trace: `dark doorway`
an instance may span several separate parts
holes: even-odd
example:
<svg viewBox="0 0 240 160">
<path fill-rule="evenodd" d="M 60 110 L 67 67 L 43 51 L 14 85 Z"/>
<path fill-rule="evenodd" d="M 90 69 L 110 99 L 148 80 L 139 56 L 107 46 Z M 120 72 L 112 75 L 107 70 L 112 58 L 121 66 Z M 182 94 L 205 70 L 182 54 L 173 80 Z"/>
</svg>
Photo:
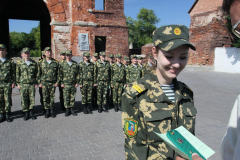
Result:
<svg viewBox="0 0 240 160">
<path fill-rule="evenodd" d="M 98 53 L 102 51 L 105 51 L 106 49 L 106 37 L 104 36 L 96 36 L 95 39 L 95 52 Z"/>
<path fill-rule="evenodd" d="M 47 7 L 43 0 L 1 0 L 0 11 L 1 22 L 0 29 L 0 44 L 5 44 L 9 50 L 10 46 L 9 41 L 9 25 L 8 20 L 11 19 L 36 20 L 40 21 L 41 44 L 41 50 L 42 50 L 47 46 L 51 46 L 51 28 L 50 24 L 51 20 L 48 8 Z"/>
</svg>

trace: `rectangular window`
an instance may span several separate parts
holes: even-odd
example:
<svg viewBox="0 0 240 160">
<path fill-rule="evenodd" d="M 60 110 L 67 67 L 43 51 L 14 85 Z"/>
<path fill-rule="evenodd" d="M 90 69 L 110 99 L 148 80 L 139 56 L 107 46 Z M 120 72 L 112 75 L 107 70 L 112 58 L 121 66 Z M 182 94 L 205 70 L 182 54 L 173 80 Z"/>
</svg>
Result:
<svg viewBox="0 0 240 160">
<path fill-rule="evenodd" d="M 106 50 L 106 37 L 104 36 L 95 36 L 95 52 L 98 53 Z"/>
<path fill-rule="evenodd" d="M 105 0 L 95 0 L 95 10 L 103 10 L 104 12 L 105 8 Z"/>
</svg>

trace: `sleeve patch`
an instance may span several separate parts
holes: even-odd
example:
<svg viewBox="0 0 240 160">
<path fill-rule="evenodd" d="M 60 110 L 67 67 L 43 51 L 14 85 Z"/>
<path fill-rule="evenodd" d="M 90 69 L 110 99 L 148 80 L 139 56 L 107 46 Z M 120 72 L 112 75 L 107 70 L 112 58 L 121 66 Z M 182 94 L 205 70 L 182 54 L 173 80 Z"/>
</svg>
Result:
<svg viewBox="0 0 240 160">
<path fill-rule="evenodd" d="M 138 122 L 135 120 L 130 118 L 126 118 L 125 120 L 124 127 L 124 131 L 126 135 L 130 138 L 132 138 L 136 136 L 137 134 L 138 126 Z"/>
</svg>

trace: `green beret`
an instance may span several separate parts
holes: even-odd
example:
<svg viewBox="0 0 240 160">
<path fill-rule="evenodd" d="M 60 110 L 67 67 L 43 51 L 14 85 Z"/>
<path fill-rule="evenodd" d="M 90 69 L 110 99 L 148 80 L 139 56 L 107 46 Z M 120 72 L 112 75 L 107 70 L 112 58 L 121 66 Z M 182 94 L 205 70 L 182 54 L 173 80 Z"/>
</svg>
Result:
<svg viewBox="0 0 240 160">
<path fill-rule="evenodd" d="M 115 57 L 117 58 L 121 58 L 123 56 L 120 54 L 116 54 Z"/>
<path fill-rule="evenodd" d="M 52 47 L 47 47 L 43 50 L 46 51 L 52 51 L 51 48 Z"/>
<path fill-rule="evenodd" d="M 136 58 L 137 58 L 137 55 L 133 54 L 135 55 L 131 55 L 131 59 Z"/>
<path fill-rule="evenodd" d="M 0 44 L 0 48 L 2 49 L 6 49 L 6 46 L 4 44 Z"/>
<path fill-rule="evenodd" d="M 196 49 L 189 41 L 189 31 L 187 27 L 183 25 L 168 25 L 159 28 L 153 32 L 153 36 L 152 37 L 154 45 L 165 51 L 169 51 L 185 44 L 188 45 L 191 49 L 196 50 Z"/>
<path fill-rule="evenodd" d="M 64 53 L 67 55 L 71 55 L 72 54 L 72 50 L 68 50 Z"/>
<path fill-rule="evenodd" d="M 148 60 L 149 59 L 153 59 L 153 56 L 151 55 L 147 55 Z"/>
<path fill-rule="evenodd" d="M 26 47 L 22 49 L 20 53 L 30 52 L 30 48 Z"/>
<path fill-rule="evenodd" d="M 114 58 L 114 55 L 113 54 L 109 54 L 108 57 L 110 58 Z"/>
<path fill-rule="evenodd" d="M 101 57 L 102 56 L 106 55 L 106 53 L 104 52 L 100 52 Z"/>
<path fill-rule="evenodd" d="M 140 56 L 139 56 L 136 58 L 139 60 L 144 58 Z"/>
<path fill-rule="evenodd" d="M 95 57 L 98 57 L 98 53 L 93 53 L 94 58 Z"/>
<path fill-rule="evenodd" d="M 61 51 L 60 54 L 61 55 L 65 54 L 67 52 L 65 51 Z"/>
<path fill-rule="evenodd" d="M 85 52 L 84 51 L 83 56 L 90 56 L 90 53 L 89 52 Z"/>
</svg>

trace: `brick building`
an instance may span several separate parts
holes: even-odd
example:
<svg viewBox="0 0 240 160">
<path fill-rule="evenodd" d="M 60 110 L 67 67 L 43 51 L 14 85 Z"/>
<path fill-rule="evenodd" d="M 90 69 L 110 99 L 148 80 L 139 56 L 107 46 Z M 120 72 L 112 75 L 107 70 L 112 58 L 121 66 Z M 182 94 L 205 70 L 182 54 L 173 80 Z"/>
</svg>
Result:
<svg viewBox="0 0 240 160">
<path fill-rule="evenodd" d="M 72 49 L 74 56 L 81 56 L 84 51 L 90 49 L 91 54 L 95 52 L 106 51 L 107 54 L 111 53 L 115 54 L 120 53 L 126 55 L 128 54 L 128 32 L 124 12 L 124 0 L 103 0 L 103 10 L 95 10 L 95 0 L 20 0 L 1 0 L 0 11 L 1 22 L 0 29 L 0 43 L 5 43 L 9 48 L 9 29 L 8 20 L 11 19 L 39 20 L 41 28 L 41 47 L 42 51 L 46 46 L 52 46 L 54 57 L 58 59 L 60 51 L 67 49 Z"/>
<path fill-rule="evenodd" d="M 188 13 L 189 13 L 191 17 L 190 32 L 190 40 L 196 47 L 196 51 L 190 51 L 189 64 L 193 64 L 210 65 L 210 66 L 214 65 L 214 52 L 216 47 L 230 47 L 232 43 L 231 40 L 231 35 L 226 26 L 226 22 L 225 15 L 221 8 L 223 0 L 196 0 L 191 8 Z"/>
</svg>

